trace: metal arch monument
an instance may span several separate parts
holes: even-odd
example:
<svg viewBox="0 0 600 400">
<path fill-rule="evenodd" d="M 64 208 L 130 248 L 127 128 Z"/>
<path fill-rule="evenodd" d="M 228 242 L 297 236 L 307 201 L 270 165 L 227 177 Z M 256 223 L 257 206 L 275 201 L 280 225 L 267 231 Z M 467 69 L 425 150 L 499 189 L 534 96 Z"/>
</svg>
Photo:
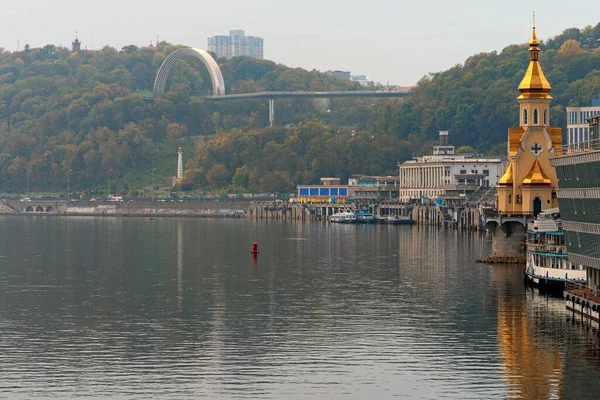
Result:
<svg viewBox="0 0 600 400">
<path fill-rule="evenodd" d="M 147 100 L 152 101 L 156 98 L 164 95 L 171 67 L 181 58 L 190 56 L 201 60 L 208 70 L 213 86 L 213 96 L 201 96 L 206 100 L 212 102 L 219 101 L 238 100 L 267 99 L 269 103 L 269 126 L 274 126 L 275 110 L 275 99 L 284 98 L 317 98 L 352 97 L 404 97 L 410 95 L 411 90 L 391 91 L 387 90 L 371 91 L 342 91 L 320 92 L 266 92 L 233 94 L 225 95 L 225 83 L 220 68 L 212 56 L 207 52 L 201 49 L 191 48 L 181 48 L 170 54 L 163 62 L 158 70 L 153 89 L 153 97 Z"/>
<path fill-rule="evenodd" d="M 170 70 L 175 63 L 180 59 L 187 56 L 198 58 L 207 67 L 213 86 L 213 94 L 217 96 L 225 94 L 225 86 L 223 77 L 220 68 L 212 56 L 207 52 L 201 49 L 191 48 L 182 48 L 172 53 L 164 60 L 159 69 L 155 81 L 153 91 L 154 97 L 159 97 L 164 94 L 166 87 L 167 80 L 169 76 Z"/>
</svg>

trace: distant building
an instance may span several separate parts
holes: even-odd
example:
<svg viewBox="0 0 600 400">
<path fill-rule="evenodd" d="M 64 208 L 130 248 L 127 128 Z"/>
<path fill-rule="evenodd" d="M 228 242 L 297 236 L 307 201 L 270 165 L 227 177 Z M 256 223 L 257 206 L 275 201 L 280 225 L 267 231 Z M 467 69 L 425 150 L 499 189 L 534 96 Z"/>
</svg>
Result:
<svg viewBox="0 0 600 400">
<path fill-rule="evenodd" d="M 259 59 L 263 59 L 263 38 L 252 36 L 246 36 L 244 30 L 229 30 L 229 36 L 219 35 L 208 38 L 208 51 L 215 53 L 218 58 L 230 58 L 240 56 L 244 56 Z"/>
<path fill-rule="evenodd" d="M 365 75 L 351 75 L 350 79 L 354 82 L 357 82 L 362 86 L 368 85 L 366 84 L 372 81 L 371 80 L 369 76 Z"/>
<path fill-rule="evenodd" d="M 383 201 L 390 201 L 398 198 L 399 192 L 399 176 L 380 176 L 358 175 L 355 174 L 350 177 L 348 181 L 351 196 L 355 204 L 360 205 L 368 205 Z"/>
<path fill-rule="evenodd" d="M 399 165 L 400 181 L 399 195 L 401 201 L 405 202 L 414 199 L 452 198 L 452 200 L 468 199 L 475 192 L 480 191 L 482 196 L 496 185 L 503 169 L 502 159 L 496 158 L 490 158 L 476 157 L 472 155 L 456 155 L 454 146 L 448 144 L 448 131 L 439 131 L 439 145 L 434 147 L 433 155 L 418 157 Z"/>
<path fill-rule="evenodd" d="M 592 99 L 592 105 L 587 107 L 566 107 L 567 115 L 567 144 L 570 146 L 576 146 L 590 140 L 589 133 L 589 129 L 587 119 L 600 115 L 600 94 L 598 99 Z"/>
<path fill-rule="evenodd" d="M 301 203 L 312 204 L 344 204 L 352 202 L 358 205 L 370 205 L 376 202 L 392 200 L 398 197 L 399 180 L 397 176 L 380 176 L 352 175 L 349 179 L 347 185 L 342 185 L 340 178 L 321 178 L 321 185 L 301 185 L 297 186 L 297 201 Z"/>
<path fill-rule="evenodd" d="M 328 203 L 333 204 L 345 204 L 349 196 L 349 186 L 340 184 L 340 178 L 321 178 L 321 185 L 297 185 L 297 201 L 301 203 L 316 204 L 324 204 Z"/>
<path fill-rule="evenodd" d="M 76 37 L 72 43 L 72 52 L 79 52 L 81 49 L 81 43 L 79 39 L 78 38 L 78 32 L 76 29 Z"/>
<path fill-rule="evenodd" d="M 433 78 L 438 74 L 436 73 L 429 72 L 429 73 L 423 76 L 417 83 L 419 84 L 433 80 Z"/>
<path fill-rule="evenodd" d="M 346 80 L 351 80 L 351 71 L 333 70 L 332 70 L 324 72 L 328 75 L 339 79 Z"/>
</svg>

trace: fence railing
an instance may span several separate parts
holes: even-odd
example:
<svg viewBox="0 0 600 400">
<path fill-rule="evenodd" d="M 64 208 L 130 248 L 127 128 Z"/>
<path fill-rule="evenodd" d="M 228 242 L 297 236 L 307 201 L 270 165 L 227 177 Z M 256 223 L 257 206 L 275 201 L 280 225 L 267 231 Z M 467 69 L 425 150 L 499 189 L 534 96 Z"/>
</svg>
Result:
<svg viewBox="0 0 600 400">
<path fill-rule="evenodd" d="M 555 153 L 557 157 L 594 151 L 600 150 L 600 139 L 594 139 L 570 144 L 569 144 L 558 147 Z"/>
<path fill-rule="evenodd" d="M 571 281 L 567 281 L 565 285 L 565 291 L 573 295 L 588 299 L 595 302 L 600 304 L 600 289 L 596 286 L 592 288 L 580 283 L 575 282 Z"/>
<path fill-rule="evenodd" d="M 540 243 L 538 244 L 529 242 L 527 245 L 527 250 L 537 252 L 557 254 L 567 254 L 567 250 L 566 246 L 562 245 L 544 244 Z"/>
</svg>

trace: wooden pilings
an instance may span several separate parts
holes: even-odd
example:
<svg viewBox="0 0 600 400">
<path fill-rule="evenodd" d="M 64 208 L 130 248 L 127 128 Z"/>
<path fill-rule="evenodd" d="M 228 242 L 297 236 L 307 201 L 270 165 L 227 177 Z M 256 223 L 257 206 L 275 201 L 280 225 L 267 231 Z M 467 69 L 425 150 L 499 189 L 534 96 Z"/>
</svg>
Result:
<svg viewBox="0 0 600 400">
<path fill-rule="evenodd" d="M 310 217 L 303 205 L 298 203 L 289 203 L 281 201 L 274 201 L 272 202 L 259 202 L 251 205 L 248 211 L 248 217 L 255 219 L 288 220 L 304 220 Z"/>
<path fill-rule="evenodd" d="M 453 228 L 461 230 L 474 230 L 485 231 L 486 214 L 479 208 L 475 207 L 456 208 L 450 207 L 442 207 L 435 205 L 419 205 L 412 208 L 412 218 L 417 225 L 429 225 Z"/>
</svg>

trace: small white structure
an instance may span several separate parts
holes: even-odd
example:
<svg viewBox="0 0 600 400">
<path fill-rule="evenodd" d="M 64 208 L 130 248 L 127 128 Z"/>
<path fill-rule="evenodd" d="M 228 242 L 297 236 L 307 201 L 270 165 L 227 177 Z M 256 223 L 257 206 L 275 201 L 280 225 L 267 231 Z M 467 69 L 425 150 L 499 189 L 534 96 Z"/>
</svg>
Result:
<svg viewBox="0 0 600 400">
<path fill-rule="evenodd" d="M 443 197 L 449 191 L 455 192 L 462 189 L 465 193 L 473 192 L 481 188 L 488 188 L 495 187 L 504 170 L 501 158 L 486 158 L 469 155 L 456 155 L 454 146 L 448 144 L 449 131 L 439 131 L 439 145 L 434 147 L 432 155 L 418 157 L 399 165 L 400 181 L 400 201 L 406 202 L 412 199 Z"/>
<path fill-rule="evenodd" d="M 183 179 L 183 154 L 182 149 L 183 148 L 179 147 L 178 156 L 178 162 L 177 173 L 176 178 L 177 176 L 177 181 Z"/>
</svg>

